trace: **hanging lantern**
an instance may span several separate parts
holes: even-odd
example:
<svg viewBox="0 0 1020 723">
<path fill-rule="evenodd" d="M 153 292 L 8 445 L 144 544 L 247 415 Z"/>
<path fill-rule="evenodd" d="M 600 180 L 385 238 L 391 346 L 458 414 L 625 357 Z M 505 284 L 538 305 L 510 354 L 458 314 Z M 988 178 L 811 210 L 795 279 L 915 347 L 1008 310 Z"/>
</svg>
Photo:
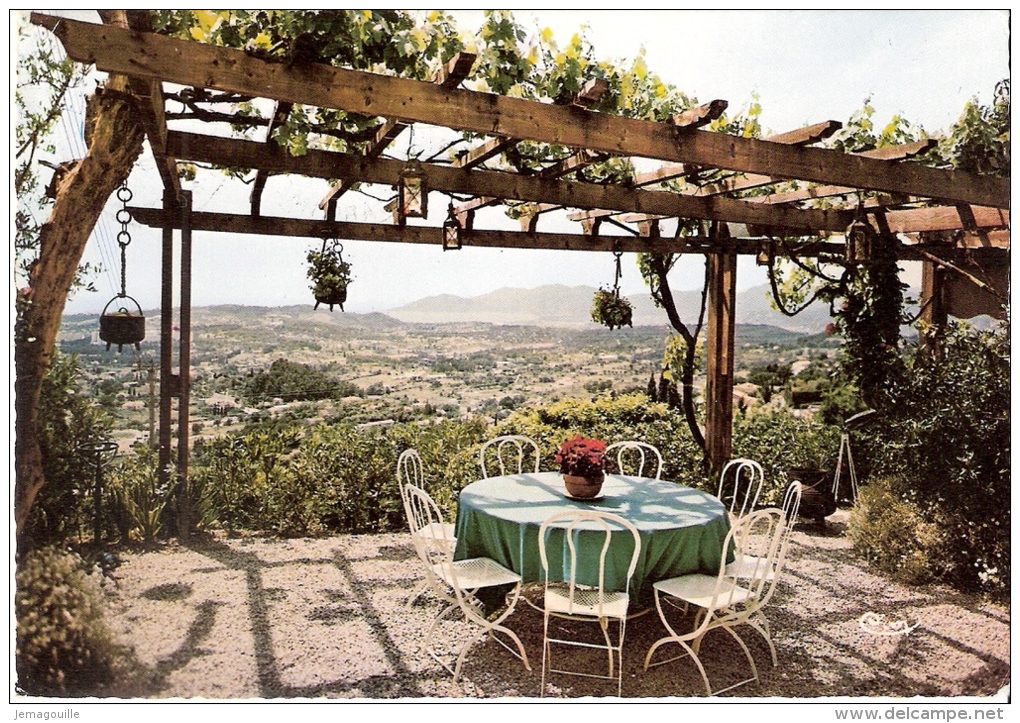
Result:
<svg viewBox="0 0 1020 723">
<path fill-rule="evenodd" d="M 444 222 L 442 228 L 442 236 L 443 250 L 458 250 L 462 248 L 461 237 L 460 239 L 461 226 L 451 202 L 449 207 L 448 216 Z"/>
<path fill-rule="evenodd" d="M 408 162 L 400 174 L 398 192 L 398 218 L 401 223 L 408 217 L 427 218 L 427 206 L 428 196 L 427 179 L 423 166 L 416 160 Z"/>
<path fill-rule="evenodd" d="M 845 232 L 846 260 L 848 264 L 863 264 L 869 262 L 872 256 L 872 247 L 873 233 L 870 225 L 861 220 L 855 220 Z"/>
<path fill-rule="evenodd" d="M 131 240 L 127 227 L 132 217 L 126 206 L 133 196 L 125 182 L 117 192 L 117 197 L 124 205 L 117 213 L 116 217 L 122 228 L 117 237 L 121 252 L 121 292 L 108 302 L 100 317 L 100 339 L 107 343 L 107 351 L 116 343 L 118 352 L 122 352 L 123 345 L 133 345 L 140 352 L 140 343 L 145 339 L 145 319 L 140 306 L 136 300 L 126 294 L 126 249 Z M 134 311 L 125 306 L 119 306 L 115 313 L 107 313 L 112 303 L 128 298 L 134 305 Z"/>
</svg>

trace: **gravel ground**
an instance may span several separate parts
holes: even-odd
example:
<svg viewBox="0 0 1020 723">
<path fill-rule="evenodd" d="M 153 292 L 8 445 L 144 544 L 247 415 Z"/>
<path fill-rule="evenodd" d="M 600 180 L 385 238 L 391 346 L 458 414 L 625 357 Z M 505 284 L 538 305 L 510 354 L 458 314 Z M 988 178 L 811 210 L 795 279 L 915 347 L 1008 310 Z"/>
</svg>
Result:
<svg viewBox="0 0 1020 723">
<path fill-rule="evenodd" d="M 541 694 L 542 615 L 522 602 L 506 624 L 520 634 L 533 665 L 530 672 L 493 640 L 481 639 L 471 648 L 459 683 L 422 650 L 423 639 L 439 603 L 428 593 L 410 606 L 407 601 L 422 579 L 421 568 L 405 533 L 292 540 L 205 538 L 185 546 L 172 543 L 157 550 L 125 554 L 108 587 L 111 625 L 120 641 L 134 650 L 134 674 L 109 695 L 119 698 L 252 699 L 333 698 L 538 698 Z M 996 603 L 936 586 L 907 588 L 869 571 L 854 555 L 845 537 L 845 515 L 838 513 L 823 526 L 803 525 L 793 535 L 788 570 L 768 611 L 780 664 L 772 668 L 767 648 L 753 632 L 745 636 L 759 667 L 761 682 L 740 687 L 724 696 L 781 699 L 993 696 L 1003 700 L 1010 673 L 1010 617 L 1008 603 Z M 642 671 L 645 652 L 664 632 L 655 611 L 629 621 L 626 631 L 623 692 L 625 699 L 704 696 L 700 677 L 689 659 Z M 717 630 L 705 639 L 701 657 L 715 687 L 746 676 L 747 664 L 733 639 Z M 616 696 L 614 682 L 558 675 L 546 682 L 546 697 Z M 444 632 L 455 639 L 474 629 L 458 619 L 447 625 Z M 899 623 L 915 627 L 908 634 L 876 635 Z M 862 624 L 871 614 L 880 616 L 868 632 Z M 606 665 L 604 656 L 596 658 L 591 669 Z"/>
</svg>

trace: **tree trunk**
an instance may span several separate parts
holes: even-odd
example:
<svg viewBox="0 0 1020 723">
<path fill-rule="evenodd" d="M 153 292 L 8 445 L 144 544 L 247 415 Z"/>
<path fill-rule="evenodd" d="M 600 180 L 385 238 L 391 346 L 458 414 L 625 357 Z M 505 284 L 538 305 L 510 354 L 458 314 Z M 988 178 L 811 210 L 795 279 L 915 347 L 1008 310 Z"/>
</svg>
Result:
<svg viewBox="0 0 1020 723">
<path fill-rule="evenodd" d="M 686 347 L 681 377 L 682 404 L 687 424 L 695 441 L 703 451 L 707 450 L 705 439 L 697 419 L 693 384 L 695 369 L 697 336 L 700 332 L 701 318 L 693 334 L 682 321 L 674 301 L 667 277 L 669 269 L 663 256 L 658 256 L 651 260 L 650 267 L 657 280 L 657 293 L 653 292 L 657 300 L 666 311 L 671 325 L 682 337 L 686 343 Z M 703 290 L 702 319 L 704 312 L 704 292 Z M 707 290 L 708 277 L 706 273 L 705 289 Z"/>
<path fill-rule="evenodd" d="M 144 133 L 133 104 L 122 92 L 126 87 L 126 77 L 111 76 L 105 88 L 89 98 L 86 115 L 87 154 L 60 182 L 50 218 L 41 226 L 38 258 L 31 268 L 28 288 L 18 291 L 18 318 L 15 331 L 16 398 L 15 447 L 16 480 L 15 485 L 15 522 L 19 539 L 35 498 L 45 483 L 44 468 L 46 450 L 42 448 L 38 409 L 43 380 L 49 368 L 65 303 L 89 237 L 109 197 L 128 176 L 142 149 Z"/>
</svg>

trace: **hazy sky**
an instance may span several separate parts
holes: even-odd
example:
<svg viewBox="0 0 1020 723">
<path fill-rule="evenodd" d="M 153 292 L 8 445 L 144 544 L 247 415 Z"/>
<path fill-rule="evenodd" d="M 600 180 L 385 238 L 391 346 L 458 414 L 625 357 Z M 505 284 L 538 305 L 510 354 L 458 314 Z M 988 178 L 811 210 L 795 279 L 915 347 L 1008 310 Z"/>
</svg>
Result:
<svg viewBox="0 0 1020 723">
<path fill-rule="evenodd" d="M 763 107 L 761 123 L 767 131 L 781 132 L 829 119 L 845 121 L 870 98 L 880 125 L 898 113 L 932 133 L 948 129 L 971 97 L 990 103 L 996 82 L 1008 76 L 1009 35 L 1007 11 L 520 11 L 515 14 L 524 26 L 550 27 L 562 46 L 584 25 L 599 58 L 631 60 L 643 46 L 649 68 L 697 100 L 728 99 L 731 113 L 747 107 L 755 93 Z M 599 286 L 613 281 L 613 259 L 609 254 L 472 249 L 444 253 L 440 248 L 352 241 L 345 244 L 345 256 L 352 264 L 355 278 L 349 293 L 348 311 L 386 310 L 425 296 L 443 293 L 472 297 L 505 286 L 529 288 L 550 283 Z M 225 304 L 270 305 L 312 303 L 303 255 L 316 243 L 308 240 L 195 233 L 193 305 Z M 109 270 L 97 279 L 98 293 L 80 293 L 68 303 L 68 313 L 98 312 L 120 287 L 113 198 L 105 219 L 89 244 L 84 260 L 105 262 Z M 148 310 L 159 304 L 159 232 L 132 224 L 128 256 L 128 292 Z M 275 176 L 267 182 L 262 214 L 322 219 L 316 207 L 328 187 L 325 182 Z M 247 213 L 250 187 L 207 172 L 192 187 L 195 210 Z M 162 190 L 151 156 L 142 156 L 129 180 L 137 205 L 159 206 Z M 348 193 L 337 215 L 342 220 L 387 222 L 381 203 Z M 764 283 L 766 277 L 751 259 L 742 259 L 737 278 L 740 289 Z M 701 286 L 700 258 L 674 272 L 676 288 Z M 644 288 L 632 259 L 624 257 L 623 292 L 640 293 Z M 496 210 L 476 218 L 476 228 L 516 228 L 517 224 Z M 478 29 L 481 11 L 457 11 L 465 31 Z M 81 124 L 73 119 L 62 127 L 72 147 L 84 147 L 74 136 Z M 539 230 L 571 230 L 570 222 L 543 221 Z M 392 147 L 394 154 L 407 150 L 407 131 Z M 446 199 L 437 193 L 431 200 L 434 209 L 445 208 Z M 388 196 L 390 189 L 368 187 L 376 196 Z"/>
</svg>

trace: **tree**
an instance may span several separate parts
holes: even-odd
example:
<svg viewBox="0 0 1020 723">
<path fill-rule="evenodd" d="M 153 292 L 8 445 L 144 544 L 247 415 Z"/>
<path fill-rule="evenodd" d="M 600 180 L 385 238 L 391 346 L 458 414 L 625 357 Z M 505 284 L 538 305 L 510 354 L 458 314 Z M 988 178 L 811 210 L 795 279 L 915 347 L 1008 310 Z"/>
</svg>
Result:
<svg viewBox="0 0 1020 723">
<path fill-rule="evenodd" d="M 86 155 L 66 171 L 55 184 L 53 206 L 49 217 L 38 230 L 38 255 L 30 265 L 26 287 L 17 291 L 15 337 L 16 396 L 15 449 L 15 524 L 20 537 L 34 500 L 45 483 L 44 469 L 46 454 L 39 429 L 39 402 L 44 379 L 51 363 L 60 321 L 68 294 L 74 283 L 87 241 L 109 196 L 128 176 L 135 160 L 141 152 L 144 134 L 131 99 L 126 95 L 127 78 L 111 75 L 105 85 L 88 99 L 85 125 Z M 124 11 L 109 11 L 103 14 L 105 21 L 127 26 Z"/>
</svg>

